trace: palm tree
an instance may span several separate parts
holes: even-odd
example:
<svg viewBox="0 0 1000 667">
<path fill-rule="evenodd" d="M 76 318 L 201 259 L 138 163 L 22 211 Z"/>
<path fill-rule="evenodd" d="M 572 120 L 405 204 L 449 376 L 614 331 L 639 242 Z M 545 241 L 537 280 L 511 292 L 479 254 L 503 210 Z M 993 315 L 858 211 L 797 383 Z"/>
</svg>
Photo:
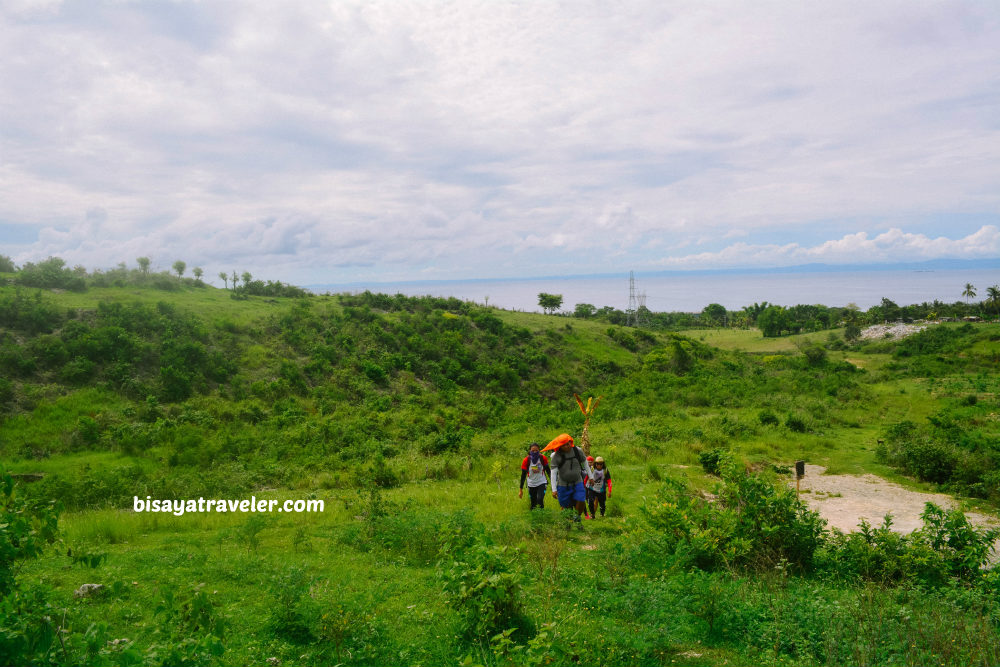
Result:
<svg viewBox="0 0 1000 667">
<path fill-rule="evenodd" d="M 1000 286 L 995 285 L 987 288 L 987 302 L 993 305 L 997 312 L 997 315 L 1000 316 Z"/>
<path fill-rule="evenodd" d="M 976 297 L 976 291 L 975 286 L 970 283 L 966 283 L 965 288 L 962 294 L 967 300 L 967 305 L 969 299 Z"/>
</svg>

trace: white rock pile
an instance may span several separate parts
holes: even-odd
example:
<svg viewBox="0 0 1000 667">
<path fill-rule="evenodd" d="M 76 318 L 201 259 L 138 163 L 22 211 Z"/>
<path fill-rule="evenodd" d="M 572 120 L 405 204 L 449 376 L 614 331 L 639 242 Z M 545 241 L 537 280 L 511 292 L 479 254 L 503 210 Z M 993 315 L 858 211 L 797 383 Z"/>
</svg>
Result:
<svg viewBox="0 0 1000 667">
<path fill-rule="evenodd" d="M 898 323 L 897 324 L 875 325 L 864 329 L 860 334 L 860 338 L 866 340 L 873 340 L 890 338 L 893 339 L 900 339 L 923 330 L 927 326 L 910 325 Z"/>
</svg>

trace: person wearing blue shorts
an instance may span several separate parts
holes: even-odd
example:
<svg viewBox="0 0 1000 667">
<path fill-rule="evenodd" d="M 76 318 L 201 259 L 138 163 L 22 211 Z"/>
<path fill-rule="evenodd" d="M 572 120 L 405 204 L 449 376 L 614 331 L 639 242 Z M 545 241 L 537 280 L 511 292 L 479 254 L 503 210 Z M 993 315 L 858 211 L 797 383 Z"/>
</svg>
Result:
<svg viewBox="0 0 1000 667">
<path fill-rule="evenodd" d="M 551 479 L 553 497 L 557 499 L 561 507 L 565 509 L 575 509 L 577 514 L 574 520 L 579 521 L 586 508 L 586 493 L 583 481 L 585 475 L 589 476 L 591 471 L 583 451 L 574 445 L 573 438 L 567 434 L 562 434 L 550 442 L 544 451 L 556 450 L 550 459 Z"/>
</svg>

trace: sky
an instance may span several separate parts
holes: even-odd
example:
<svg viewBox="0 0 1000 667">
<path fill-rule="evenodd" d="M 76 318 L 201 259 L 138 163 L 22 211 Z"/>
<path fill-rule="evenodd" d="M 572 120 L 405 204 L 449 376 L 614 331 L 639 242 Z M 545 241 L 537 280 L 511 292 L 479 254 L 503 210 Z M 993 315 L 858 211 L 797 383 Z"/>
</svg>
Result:
<svg viewBox="0 0 1000 667">
<path fill-rule="evenodd" d="M 94 270 L 149 256 L 160 270 L 180 259 L 212 276 L 232 270 L 297 284 L 540 276 L 643 271 L 1000 258 L 1000 2 L 842 1 L 818 3 L 770 2 L 412 0 L 239 2 L 0 0 L 0 251 L 19 264 L 55 255 Z"/>
</svg>

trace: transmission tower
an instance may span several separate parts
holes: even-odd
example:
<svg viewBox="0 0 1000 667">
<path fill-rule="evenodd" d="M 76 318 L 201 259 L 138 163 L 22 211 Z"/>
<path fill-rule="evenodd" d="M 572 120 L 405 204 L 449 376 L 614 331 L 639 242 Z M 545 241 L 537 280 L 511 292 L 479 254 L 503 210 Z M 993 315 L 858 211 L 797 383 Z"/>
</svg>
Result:
<svg viewBox="0 0 1000 667">
<path fill-rule="evenodd" d="M 634 272 L 630 271 L 629 286 L 629 299 L 628 306 L 626 310 L 626 326 L 635 326 L 637 321 L 637 311 L 638 311 Z"/>
<path fill-rule="evenodd" d="M 648 324 L 646 316 L 646 292 L 636 292 L 634 272 L 630 271 L 629 286 L 629 303 L 626 312 L 626 326 L 640 327 Z"/>
</svg>

